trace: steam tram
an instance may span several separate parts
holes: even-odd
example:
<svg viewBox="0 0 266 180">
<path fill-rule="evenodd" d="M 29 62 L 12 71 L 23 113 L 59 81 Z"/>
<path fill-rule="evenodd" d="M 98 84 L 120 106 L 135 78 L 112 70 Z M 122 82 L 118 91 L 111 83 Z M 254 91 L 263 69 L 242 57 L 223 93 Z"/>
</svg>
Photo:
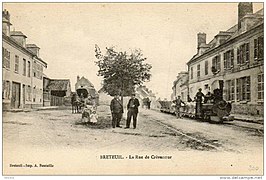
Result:
<svg viewBox="0 0 266 180">
<path fill-rule="evenodd" d="M 222 123 L 224 121 L 233 121 L 234 117 L 230 115 L 230 114 L 232 107 L 230 102 L 226 102 L 223 98 L 223 81 L 219 79 L 219 88 L 215 89 L 214 89 L 212 95 L 210 92 L 209 96 L 205 95 L 204 100 L 201 105 L 197 113 L 196 112 L 196 101 L 186 102 L 184 106 L 181 106 L 180 111 L 181 115 L 186 117 L 195 118 L 207 121 Z M 175 107 L 172 102 L 173 101 L 158 101 L 161 105 L 161 107 L 160 111 L 163 112 L 168 113 L 175 114 Z"/>
</svg>

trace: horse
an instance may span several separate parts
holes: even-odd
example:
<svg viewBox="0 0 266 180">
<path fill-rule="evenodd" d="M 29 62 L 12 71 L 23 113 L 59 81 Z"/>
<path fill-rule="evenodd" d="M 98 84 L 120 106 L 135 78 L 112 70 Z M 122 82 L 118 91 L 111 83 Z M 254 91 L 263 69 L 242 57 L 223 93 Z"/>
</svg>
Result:
<svg viewBox="0 0 266 180">
<path fill-rule="evenodd" d="M 79 113 L 81 109 L 80 102 L 78 97 L 77 94 L 74 93 L 71 98 L 72 112 L 73 113 Z"/>
</svg>

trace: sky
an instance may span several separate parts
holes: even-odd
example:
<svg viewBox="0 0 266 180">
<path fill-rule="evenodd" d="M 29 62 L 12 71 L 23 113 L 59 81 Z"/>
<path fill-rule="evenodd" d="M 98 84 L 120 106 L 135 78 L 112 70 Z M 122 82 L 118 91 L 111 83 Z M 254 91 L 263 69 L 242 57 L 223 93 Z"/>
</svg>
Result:
<svg viewBox="0 0 266 180">
<path fill-rule="evenodd" d="M 179 72 L 187 70 L 187 63 L 197 51 L 197 33 L 202 32 L 207 33 L 207 42 L 211 41 L 214 36 L 220 31 L 225 31 L 237 23 L 238 3 L 3 3 L 3 9 L 7 9 L 11 15 L 11 30 L 22 31 L 27 37 L 27 44 L 33 43 L 40 47 L 40 56 L 48 65 L 44 72 L 49 78 L 56 79 L 70 79 L 71 83 L 72 91 L 74 91 L 77 75 L 85 77 L 91 81 L 98 91 L 101 87 L 102 78 L 97 75 L 98 68 L 95 64 L 95 43 L 99 46 L 104 53 L 106 47 L 115 46 L 117 50 L 126 51 L 130 52 L 133 49 L 141 49 L 147 60 L 153 67 L 151 71 L 152 77 L 150 82 L 143 83 L 155 93 L 157 97 L 170 99 L 172 91 L 173 82 Z M 253 11 L 255 12 L 263 8 L 263 3 L 253 3 Z"/>
</svg>

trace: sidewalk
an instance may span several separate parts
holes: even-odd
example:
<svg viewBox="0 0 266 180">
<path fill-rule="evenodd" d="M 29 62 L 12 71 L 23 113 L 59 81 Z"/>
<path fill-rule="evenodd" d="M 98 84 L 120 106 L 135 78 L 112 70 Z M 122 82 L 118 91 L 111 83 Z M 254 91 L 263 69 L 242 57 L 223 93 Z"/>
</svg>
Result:
<svg viewBox="0 0 266 180">
<path fill-rule="evenodd" d="M 236 120 L 255 123 L 261 124 L 264 124 L 264 117 L 262 116 L 254 116 L 250 115 L 236 114 L 230 114 L 235 117 L 233 118 Z"/>
<path fill-rule="evenodd" d="M 58 106 L 46 106 L 44 107 L 38 107 L 32 109 L 34 110 L 38 110 L 36 111 L 43 110 L 53 110 L 61 108 Z"/>
<path fill-rule="evenodd" d="M 229 115 L 234 116 L 234 119 L 240 121 L 248 122 L 253 123 L 264 124 L 264 116 L 254 116 L 250 115 L 238 114 L 231 114 Z M 150 109 L 158 112 L 160 112 L 160 110 L 158 109 Z"/>
<path fill-rule="evenodd" d="M 32 111 L 47 110 L 52 110 L 61 109 L 61 107 L 59 106 L 48 106 L 46 107 L 39 107 L 31 108 L 17 109 L 12 109 L 4 110 L 2 111 L 11 112 L 28 112 Z"/>
</svg>

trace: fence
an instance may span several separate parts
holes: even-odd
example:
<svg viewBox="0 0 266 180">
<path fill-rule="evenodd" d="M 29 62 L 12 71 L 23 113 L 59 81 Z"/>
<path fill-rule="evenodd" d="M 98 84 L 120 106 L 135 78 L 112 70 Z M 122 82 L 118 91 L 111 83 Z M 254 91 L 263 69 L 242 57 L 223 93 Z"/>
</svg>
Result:
<svg viewBox="0 0 266 180">
<path fill-rule="evenodd" d="M 49 105 L 54 106 L 62 106 L 64 103 L 64 97 L 60 97 L 51 95 L 50 97 L 51 101 L 50 100 L 51 104 Z"/>
</svg>

